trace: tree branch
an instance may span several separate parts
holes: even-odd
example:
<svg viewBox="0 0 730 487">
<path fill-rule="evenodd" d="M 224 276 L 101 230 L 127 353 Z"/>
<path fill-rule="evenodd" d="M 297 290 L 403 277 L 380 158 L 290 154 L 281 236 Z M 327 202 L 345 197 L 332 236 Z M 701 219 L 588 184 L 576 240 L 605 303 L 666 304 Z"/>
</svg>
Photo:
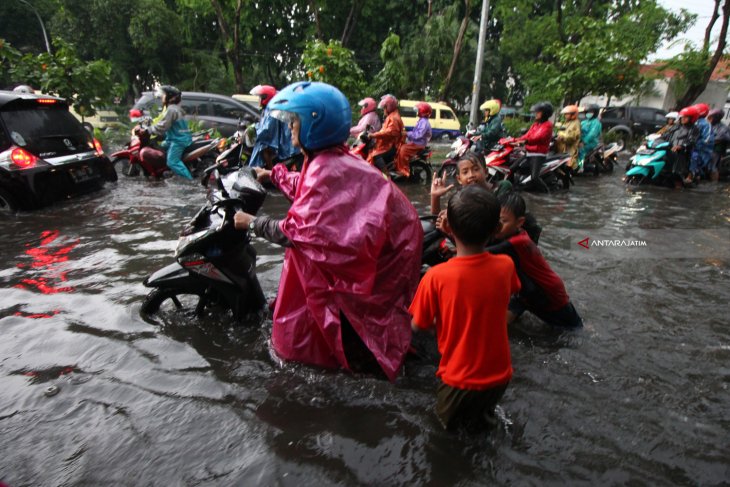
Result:
<svg viewBox="0 0 730 487">
<path fill-rule="evenodd" d="M 703 44 L 703 51 L 708 52 L 711 39 L 711 32 L 713 28 L 715 23 L 719 17 L 719 12 L 720 0 L 715 0 L 715 4 L 714 6 L 713 13 L 706 29 Z"/>
</svg>

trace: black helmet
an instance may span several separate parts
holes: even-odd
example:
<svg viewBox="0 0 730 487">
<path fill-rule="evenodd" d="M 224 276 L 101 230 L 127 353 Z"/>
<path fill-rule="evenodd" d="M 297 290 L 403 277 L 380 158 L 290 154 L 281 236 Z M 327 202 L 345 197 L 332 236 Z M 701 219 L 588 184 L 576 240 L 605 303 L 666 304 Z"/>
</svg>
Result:
<svg viewBox="0 0 730 487">
<path fill-rule="evenodd" d="M 160 85 L 156 90 L 156 96 L 162 98 L 164 105 L 175 104 L 179 103 L 181 100 L 181 91 L 175 87 L 170 85 Z"/>
<path fill-rule="evenodd" d="M 543 114 L 543 121 L 548 119 L 554 114 L 554 109 L 551 103 L 546 101 L 536 103 L 531 107 L 530 111 L 535 113 L 540 112 Z"/>
<path fill-rule="evenodd" d="M 600 108 L 597 104 L 589 104 L 585 109 L 585 113 L 592 113 L 595 119 L 596 118 L 597 118 L 599 114 Z"/>
</svg>

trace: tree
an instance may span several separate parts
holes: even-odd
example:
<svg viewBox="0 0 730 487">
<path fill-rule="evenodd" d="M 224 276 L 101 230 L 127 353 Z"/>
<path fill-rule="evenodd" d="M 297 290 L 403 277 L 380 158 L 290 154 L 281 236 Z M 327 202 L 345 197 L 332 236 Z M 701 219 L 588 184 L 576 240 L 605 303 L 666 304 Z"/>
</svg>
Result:
<svg viewBox="0 0 730 487">
<path fill-rule="evenodd" d="M 706 29 L 703 44 L 699 50 L 690 45 L 685 46 L 685 50 L 667 62 L 666 67 L 677 69 L 679 78 L 676 87 L 679 95 L 676 104 L 677 108 L 691 105 L 706 88 L 711 76 L 724 53 L 727 43 L 728 25 L 730 21 L 730 0 L 715 0 L 714 10 Z M 710 55 L 711 39 L 711 33 L 719 17 L 722 16 L 720 34 L 714 52 Z"/>
<path fill-rule="evenodd" d="M 365 85 L 362 71 L 354 60 L 353 52 L 343 47 L 341 42 L 333 40 L 326 44 L 322 41 L 316 40 L 307 43 L 302 56 L 302 67 L 308 80 L 325 82 L 336 86 L 351 101 L 358 100 L 362 95 Z"/>
<path fill-rule="evenodd" d="M 90 62 L 84 62 L 79 59 L 74 48 L 60 39 L 54 39 L 53 44 L 54 50 L 53 54 L 44 53 L 36 55 L 22 53 L 0 39 L 0 66 L 12 84 L 26 84 L 45 93 L 59 96 L 66 99 L 81 116 L 90 116 L 95 114 L 95 106 L 107 104 L 120 92 L 120 87 L 110 81 L 111 65 L 107 60 L 97 60 Z"/>
</svg>

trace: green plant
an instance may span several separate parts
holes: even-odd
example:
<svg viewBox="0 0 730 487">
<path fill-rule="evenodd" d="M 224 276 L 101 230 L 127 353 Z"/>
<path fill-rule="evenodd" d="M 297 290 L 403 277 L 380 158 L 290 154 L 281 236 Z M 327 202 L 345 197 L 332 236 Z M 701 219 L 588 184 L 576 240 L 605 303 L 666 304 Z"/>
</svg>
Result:
<svg viewBox="0 0 730 487">
<path fill-rule="evenodd" d="M 365 87 L 364 76 L 362 71 L 354 59 L 354 53 L 348 49 L 344 48 L 340 42 L 332 40 L 328 43 L 318 40 L 307 42 L 302 57 L 302 66 L 308 79 L 314 81 L 322 81 L 337 87 L 350 100 L 357 100 L 361 97 Z"/>
</svg>

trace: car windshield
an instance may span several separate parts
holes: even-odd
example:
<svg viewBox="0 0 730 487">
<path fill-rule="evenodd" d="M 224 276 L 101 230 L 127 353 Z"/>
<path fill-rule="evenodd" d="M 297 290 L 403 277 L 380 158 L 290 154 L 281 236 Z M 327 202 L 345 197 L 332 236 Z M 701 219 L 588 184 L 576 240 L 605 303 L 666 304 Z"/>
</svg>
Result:
<svg viewBox="0 0 730 487">
<path fill-rule="evenodd" d="M 12 110 L 0 112 L 0 116 L 14 145 L 25 148 L 41 157 L 51 157 L 89 151 L 90 135 L 73 116 L 67 110 L 55 108 L 39 108 L 35 109 L 26 109 Z"/>
</svg>

